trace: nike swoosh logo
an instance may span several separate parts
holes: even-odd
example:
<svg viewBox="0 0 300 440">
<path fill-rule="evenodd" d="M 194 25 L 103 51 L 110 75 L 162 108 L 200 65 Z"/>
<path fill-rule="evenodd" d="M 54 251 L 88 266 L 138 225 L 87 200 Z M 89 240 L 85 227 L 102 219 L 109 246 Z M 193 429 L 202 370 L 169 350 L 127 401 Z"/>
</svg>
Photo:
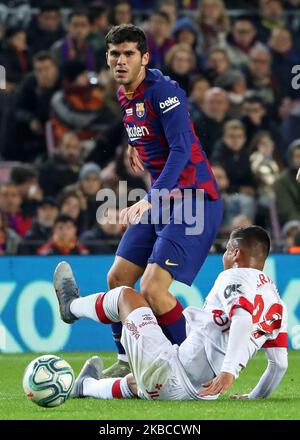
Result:
<svg viewBox="0 0 300 440">
<path fill-rule="evenodd" d="M 166 265 L 169 266 L 177 266 L 180 264 L 170 262 L 168 258 L 165 262 Z"/>
</svg>

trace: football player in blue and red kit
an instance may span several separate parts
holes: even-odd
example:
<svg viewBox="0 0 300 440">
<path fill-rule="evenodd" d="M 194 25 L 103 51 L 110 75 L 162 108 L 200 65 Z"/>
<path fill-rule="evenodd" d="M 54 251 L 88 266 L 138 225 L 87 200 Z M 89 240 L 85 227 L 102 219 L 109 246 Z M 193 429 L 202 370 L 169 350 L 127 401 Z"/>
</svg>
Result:
<svg viewBox="0 0 300 440">
<path fill-rule="evenodd" d="M 107 61 L 114 78 L 119 85 L 118 96 L 123 114 L 123 121 L 129 137 L 129 155 L 134 169 L 146 167 L 150 173 L 153 182 L 148 196 L 121 212 L 121 218 L 130 224 L 119 245 L 113 265 L 108 273 L 108 284 L 110 289 L 123 285 L 133 287 L 141 276 L 141 292 L 152 308 L 163 331 L 172 343 L 180 344 L 185 338 L 185 319 L 182 313 L 183 307 L 168 290 L 174 279 L 190 285 L 204 262 L 219 229 L 222 218 L 222 205 L 215 180 L 208 161 L 196 135 L 188 112 L 186 95 L 176 82 L 165 76 L 159 70 L 147 68 L 149 57 L 145 35 L 141 29 L 133 25 L 121 25 L 112 28 L 106 37 Z M 153 224 L 139 221 L 151 212 L 151 202 L 156 190 L 178 191 L 182 196 L 180 209 L 184 210 L 184 205 L 189 203 L 194 216 L 199 217 L 199 208 L 203 219 L 203 228 L 197 235 L 187 233 L 187 224 L 184 218 L 180 225 L 175 220 L 175 203 L 171 204 L 171 214 L 167 223 Z M 125 351 L 120 343 L 122 328 L 121 323 L 113 324 L 113 334 L 119 351 L 118 362 L 104 372 L 105 376 L 111 377 L 127 375 Z M 191 196 L 188 201 L 184 198 L 185 189 L 191 189 Z M 196 198 L 197 190 L 202 190 L 203 200 Z"/>
</svg>

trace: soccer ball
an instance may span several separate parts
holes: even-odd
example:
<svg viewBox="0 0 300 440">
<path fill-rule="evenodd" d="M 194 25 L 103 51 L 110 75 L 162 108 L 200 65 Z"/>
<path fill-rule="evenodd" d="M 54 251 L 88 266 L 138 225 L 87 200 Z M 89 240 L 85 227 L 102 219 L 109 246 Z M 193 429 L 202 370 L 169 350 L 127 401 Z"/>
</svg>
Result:
<svg viewBox="0 0 300 440">
<path fill-rule="evenodd" d="M 40 406 L 47 407 L 54 407 L 60 405 L 66 401 L 70 394 L 74 383 L 74 373 L 70 365 L 64 360 L 59 357 L 52 355 L 44 355 L 35 359 L 29 364 L 25 370 L 23 378 L 23 388 L 28 398 L 32 401 Z"/>
</svg>

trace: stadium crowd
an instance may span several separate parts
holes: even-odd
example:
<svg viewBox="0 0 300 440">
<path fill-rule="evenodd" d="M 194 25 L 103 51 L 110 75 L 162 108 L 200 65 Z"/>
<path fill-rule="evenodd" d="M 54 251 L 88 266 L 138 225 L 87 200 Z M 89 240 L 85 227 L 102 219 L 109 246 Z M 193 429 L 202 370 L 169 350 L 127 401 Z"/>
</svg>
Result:
<svg viewBox="0 0 300 440">
<path fill-rule="evenodd" d="M 0 65 L 5 67 L 6 82 L 0 81 L 0 205 L 0 255 L 33 255 L 113 253 L 125 227 L 117 222 L 96 221 L 96 213 L 101 203 L 95 199 L 100 188 L 112 188 L 117 194 L 120 181 L 127 181 L 126 192 L 136 188 L 149 189 L 150 182 L 147 173 L 135 174 L 131 169 L 127 154 L 127 138 L 116 96 L 116 86 L 110 77 L 105 58 L 105 35 L 113 24 L 131 23 L 141 26 L 146 32 L 151 57 L 149 67 L 160 69 L 180 84 L 187 94 L 195 130 L 212 165 L 224 203 L 224 220 L 213 252 L 223 251 L 225 237 L 234 228 L 255 223 L 268 229 L 274 241 L 273 251 L 300 253 L 300 185 L 294 180 L 300 164 L 300 90 L 292 86 L 292 68 L 300 64 L 300 0 L 225 1 L 221 0 L 162 0 L 153 7 L 153 1 L 127 0 L 109 2 L 72 0 L 16 1 L 0 2 Z M 111 207 L 104 215 L 109 219 L 118 218 L 118 207 Z"/>
</svg>

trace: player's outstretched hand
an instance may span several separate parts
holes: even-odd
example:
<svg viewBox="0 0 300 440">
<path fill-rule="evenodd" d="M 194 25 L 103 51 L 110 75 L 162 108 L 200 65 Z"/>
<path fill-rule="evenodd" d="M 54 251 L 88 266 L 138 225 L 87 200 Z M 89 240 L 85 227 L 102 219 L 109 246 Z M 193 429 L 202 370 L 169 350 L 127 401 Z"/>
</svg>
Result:
<svg viewBox="0 0 300 440">
<path fill-rule="evenodd" d="M 300 182 L 300 169 L 299 167 L 297 174 L 296 179 L 299 184 Z"/>
<path fill-rule="evenodd" d="M 249 394 L 241 394 L 243 395 L 235 394 L 231 394 L 230 397 L 231 399 L 236 400 L 249 400 Z"/>
<path fill-rule="evenodd" d="M 131 207 L 123 209 L 120 214 L 120 222 L 123 224 L 136 224 L 140 221 L 143 214 L 152 207 L 150 203 L 147 200 L 143 199 L 131 206 Z"/>
<path fill-rule="evenodd" d="M 234 376 L 230 373 L 224 372 L 222 372 L 218 375 L 212 380 L 202 385 L 206 389 L 200 392 L 199 391 L 199 396 L 202 397 L 209 396 L 213 396 L 218 394 L 223 393 L 231 386 L 234 381 Z"/>
<path fill-rule="evenodd" d="M 144 171 L 144 167 L 137 151 L 136 148 L 132 147 L 133 146 L 128 145 L 128 151 L 129 159 L 132 170 L 136 173 L 141 172 L 139 171 Z"/>
</svg>

